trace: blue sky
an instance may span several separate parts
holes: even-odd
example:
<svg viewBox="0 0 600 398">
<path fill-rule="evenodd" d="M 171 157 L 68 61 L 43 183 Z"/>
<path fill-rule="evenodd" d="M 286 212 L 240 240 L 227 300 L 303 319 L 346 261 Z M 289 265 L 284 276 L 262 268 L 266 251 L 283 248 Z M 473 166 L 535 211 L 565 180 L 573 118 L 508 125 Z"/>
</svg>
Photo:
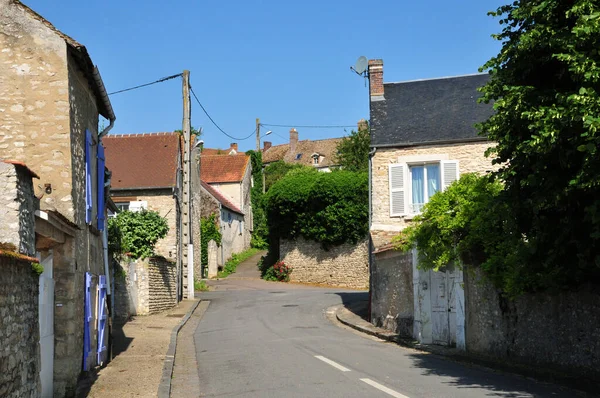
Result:
<svg viewBox="0 0 600 398">
<path fill-rule="evenodd" d="M 100 70 L 107 89 L 111 92 L 148 82 L 189 69 L 193 88 L 200 100 L 216 122 L 228 133 L 237 137 L 246 137 L 253 132 L 257 116 L 264 123 L 292 125 L 355 125 L 360 118 L 368 118 L 368 91 L 362 79 L 348 69 L 360 55 L 384 59 L 384 80 L 388 82 L 476 73 L 478 68 L 501 48 L 489 35 L 499 31 L 498 21 L 485 14 L 505 2 L 476 0 L 384 1 L 370 2 L 350 0 L 306 0 L 293 2 L 277 0 L 252 1 L 134 0 L 75 1 L 23 0 L 26 4 L 52 22 L 56 27 L 85 45 Z M 145 88 L 111 96 L 117 119 L 113 134 L 167 131 L 181 128 L 182 112 L 180 78 Z M 192 126 L 204 128 L 205 145 L 209 147 L 227 147 L 234 140 L 225 136 L 213 126 L 197 104 L 192 100 Z M 300 139 L 319 139 L 346 135 L 351 129 L 298 129 Z M 265 138 L 275 144 L 287 143 L 289 127 L 267 127 L 275 133 Z M 254 137 L 239 142 L 240 150 L 254 149 Z"/>
</svg>

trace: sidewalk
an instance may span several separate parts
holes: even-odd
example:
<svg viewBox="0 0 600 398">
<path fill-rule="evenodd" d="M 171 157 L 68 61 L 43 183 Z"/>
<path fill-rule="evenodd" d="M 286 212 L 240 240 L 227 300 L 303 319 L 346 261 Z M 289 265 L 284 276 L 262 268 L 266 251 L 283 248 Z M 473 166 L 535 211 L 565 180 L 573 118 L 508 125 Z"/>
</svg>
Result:
<svg viewBox="0 0 600 398">
<path fill-rule="evenodd" d="M 108 365 L 97 372 L 90 372 L 85 379 L 80 380 L 76 396 L 103 397 L 156 397 L 163 374 L 163 365 L 169 349 L 173 329 L 179 325 L 190 310 L 194 308 L 197 300 L 184 300 L 171 310 L 159 314 L 135 317 L 124 325 L 113 327 L 113 359 Z"/>
</svg>

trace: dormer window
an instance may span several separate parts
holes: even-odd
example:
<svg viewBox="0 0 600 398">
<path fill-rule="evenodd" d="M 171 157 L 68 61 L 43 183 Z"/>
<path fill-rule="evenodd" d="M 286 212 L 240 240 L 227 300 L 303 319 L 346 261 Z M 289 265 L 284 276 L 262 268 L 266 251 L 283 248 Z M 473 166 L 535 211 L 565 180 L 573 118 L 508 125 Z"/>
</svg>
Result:
<svg viewBox="0 0 600 398">
<path fill-rule="evenodd" d="M 312 156 L 313 161 L 313 165 L 318 165 L 320 160 L 320 154 L 318 153 L 313 153 Z"/>
<path fill-rule="evenodd" d="M 300 160 L 302 156 L 302 153 L 297 153 L 299 154 L 296 154 L 295 160 Z"/>
</svg>

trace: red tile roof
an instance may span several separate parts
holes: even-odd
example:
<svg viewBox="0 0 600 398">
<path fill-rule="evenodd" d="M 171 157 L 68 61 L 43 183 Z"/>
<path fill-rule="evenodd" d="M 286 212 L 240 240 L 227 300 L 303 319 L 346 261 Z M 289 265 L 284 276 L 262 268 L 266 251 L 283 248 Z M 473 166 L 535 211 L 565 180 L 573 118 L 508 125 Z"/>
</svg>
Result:
<svg viewBox="0 0 600 398">
<path fill-rule="evenodd" d="M 31 177 L 39 179 L 40 177 L 33 171 L 23 162 L 15 160 L 7 159 L 3 159 L 5 160 L 0 159 L 0 161 L 1 161 L 7 164 L 10 164 L 24 168 L 31 176 Z"/>
<path fill-rule="evenodd" d="M 250 157 L 244 154 L 221 156 L 223 155 L 202 155 L 200 160 L 201 168 L 201 180 L 210 183 L 241 182 L 243 179 L 248 166 Z"/>
<path fill-rule="evenodd" d="M 210 148 L 203 148 L 202 151 L 202 156 L 224 155 L 229 155 L 232 150 L 234 150 L 233 146 L 226 149 Z M 238 154 L 244 153 L 238 150 L 235 150 Z"/>
<path fill-rule="evenodd" d="M 233 211 L 243 215 L 244 213 L 236 206 L 223 194 L 216 188 L 211 186 L 207 183 L 205 181 L 201 181 L 202 187 L 218 201 L 222 206 L 227 208 Z"/>
<path fill-rule="evenodd" d="M 107 168 L 112 171 L 111 185 L 113 189 L 144 188 L 159 188 L 172 187 L 176 185 L 176 174 L 179 154 L 180 136 L 177 132 L 171 133 L 153 133 L 118 135 L 108 135 L 102 139 L 105 148 L 106 162 Z"/>
<path fill-rule="evenodd" d="M 339 165 L 336 158 L 337 152 L 337 146 L 344 138 L 329 138 L 331 139 L 313 140 L 303 140 L 297 142 L 295 153 L 290 153 L 290 144 L 285 144 L 273 146 L 263 152 L 262 158 L 263 164 L 284 160 L 287 163 L 301 164 L 309 166 L 328 167 Z M 312 155 L 317 154 L 322 157 L 318 165 L 314 165 Z M 296 156 L 301 154 L 300 159 Z"/>
</svg>

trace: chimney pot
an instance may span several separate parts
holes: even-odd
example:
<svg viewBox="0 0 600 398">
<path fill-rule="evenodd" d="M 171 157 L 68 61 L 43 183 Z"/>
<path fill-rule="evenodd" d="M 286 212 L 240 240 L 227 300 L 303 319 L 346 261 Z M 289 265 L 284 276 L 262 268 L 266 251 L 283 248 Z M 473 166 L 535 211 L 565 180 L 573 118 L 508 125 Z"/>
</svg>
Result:
<svg viewBox="0 0 600 398">
<path fill-rule="evenodd" d="M 368 62 L 369 79 L 370 95 L 372 101 L 374 97 L 384 97 L 383 72 L 383 59 L 373 59 Z"/>
<path fill-rule="evenodd" d="M 364 119 L 360 119 L 357 124 L 358 130 L 359 131 L 365 130 L 368 129 L 368 124 L 366 120 Z"/>
<path fill-rule="evenodd" d="M 295 155 L 296 153 L 296 147 L 298 140 L 299 134 L 298 136 L 298 131 L 294 128 L 293 127 L 290 131 L 290 150 L 291 154 Z"/>
<path fill-rule="evenodd" d="M 238 143 L 231 143 L 231 148 L 235 150 L 237 153 L 238 149 Z"/>
<path fill-rule="evenodd" d="M 268 141 L 264 141 L 264 146 L 263 151 L 267 151 L 272 145 L 272 142 Z"/>
</svg>

